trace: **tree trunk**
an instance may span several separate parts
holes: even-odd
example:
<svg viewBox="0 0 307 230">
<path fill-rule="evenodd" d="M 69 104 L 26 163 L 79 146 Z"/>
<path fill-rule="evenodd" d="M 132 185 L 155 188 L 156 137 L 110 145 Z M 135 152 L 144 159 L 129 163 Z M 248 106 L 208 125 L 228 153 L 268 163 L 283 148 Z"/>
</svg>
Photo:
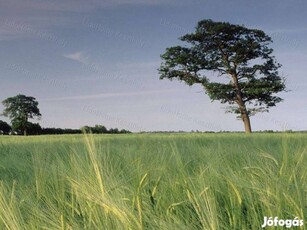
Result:
<svg viewBox="0 0 307 230">
<path fill-rule="evenodd" d="M 237 97 L 237 101 L 236 101 L 239 107 L 240 113 L 241 113 L 241 117 L 244 124 L 245 129 L 245 133 L 249 134 L 250 133 L 252 132 L 251 127 L 250 119 L 247 111 L 245 103 L 242 97 L 242 94 L 241 89 L 239 84 L 237 75 L 235 74 L 232 75 L 233 80 L 233 84 L 236 90 Z"/>
<path fill-rule="evenodd" d="M 245 114 L 243 115 L 242 113 L 241 117 L 242 115 L 242 119 L 244 124 L 245 129 L 245 133 L 250 133 L 252 132 L 251 127 L 250 119 L 248 115 L 249 114 Z"/>
<path fill-rule="evenodd" d="M 237 103 L 239 107 L 240 112 L 242 121 L 243 121 L 245 130 L 245 133 L 250 133 L 252 132 L 251 127 L 250 119 L 245 105 L 241 97 L 238 96 L 238 100 Z"/>
<path fill-rule="evenodd" d="M 24 120 L 23 128 L 25 128 L 23 130 L 24 136 L 27 136 L 27 127 L 28 121 L 28 117 L 25 117 Z"/>
</svg>

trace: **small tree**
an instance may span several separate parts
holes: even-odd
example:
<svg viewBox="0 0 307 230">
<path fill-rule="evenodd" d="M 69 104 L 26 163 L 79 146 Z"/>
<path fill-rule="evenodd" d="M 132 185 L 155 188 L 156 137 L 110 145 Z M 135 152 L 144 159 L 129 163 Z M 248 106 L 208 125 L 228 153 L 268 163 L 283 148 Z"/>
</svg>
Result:
<svg viewBox="0 0 307 230">
<path fill-rule="evenodd" d="M 36 117 L 40 118 L 41 116 L 38 106 L 38 103 L 34 97 L 31 97 L 23 95 L 16 95 L 18 96 L 8 98 L 2 102 L 5 108 L 3 114 L 3 115 L 10 118 L 11 120 L 12 126 L 14 130 L 19 130 L 25 135 L 27 135 L 27 131 L 29 124 L 28 120 L 33 118 Z"/>
<path fill-rule="evenodd" d="M 195 33 L 188 34 L 180 38 L 182 41 L 187 42 L 190 46 L 179 46 L 168 48 L 165 53 L 161 56 L 164 60 L 159 70 L 160 74 L 160 79 L 177 79 L 183 81 L 188 85 L 201 84 L 212 101 L 219 100 L 222 104 L 226 103 L 230 105 L 227 111 L 239 114 L 238 118 L 243 120 L 246 133 L 251 133 L 250 117 L 258 112 L 264 112 L 283 100 L 274 94 L 285 90 L 285 85 L 284 80 L 279 75 L 278 70 L 281 65 L 277 63 L 272 55 L 273 50 L 268 46 L 273 40 L 262 31 L 255 29 L 249 29 L 239 25 L 234 25 L 224 22 L 214 22 L 211 20 L 203 20 L 198 23 Z M 206 75 L 210 72 L 216 74 L 216 77 L 225 77 L 224 80 L 214 81 Z"/>
</svg>

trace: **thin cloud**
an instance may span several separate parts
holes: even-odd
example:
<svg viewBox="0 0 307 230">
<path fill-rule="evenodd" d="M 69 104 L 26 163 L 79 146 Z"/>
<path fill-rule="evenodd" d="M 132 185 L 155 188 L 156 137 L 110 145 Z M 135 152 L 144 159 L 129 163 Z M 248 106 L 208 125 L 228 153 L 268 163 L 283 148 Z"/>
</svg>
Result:
<svg viewBox="0 0 307 230">
<path fill-rule="evenodd" d="M 82 51 L 77 51 L 79 52 L 75 52 L 70 54 L 64 54 L 63 56 L 68 59 L 69 59 L 85 64 L 87 62 L 88 58 L 89 57 L 86 57 Z"/>
<path fill-rule="evenodd" d="M 15 31 L 9 28 L 6 28 L 0 25 L 0 40 L 8 40 L 15 39 L 19 37 L 21 33 L 19 31 Z"/>
<path fill-rule="evenodd" d="M 180 92 L 183 90 L 153 90 L 149 91 L 143 91 L 133 92 L 113 93 L 104 93 L 100 94 L 84 95 L 67 97 L 49 98 L 39 100 L 42 101 L 46 101 L 44 102 L 51 101 L 59 101 L 76 100 L 80 100 L 97 99 L 115 97 L 125 97 L 130 96 L 149 95 L 155 94 L 168 93 Z"/>
<path fill-rule="evenodd" d="M 157 5 L 174 4 L 178 4 L 178 0 L 177 1 L 173 0 L 102 0 L 104 1 L 98 0 L 68 0 L 62 1 L 50 0 L 46 1 L 38 0 L 30 0 L 26 1 L 22 0 L 10 0 L 4 4 L 4 6 L 17 9 L 40 10 L 48 11 L 69 12 L 86 12 L 99 9 L 99 8 L 103 8 L 116 7 L 123 5 Z M 182 2 L 184 1 L 179 1 Z"/>
<path fill-rule="evenodd" d="M 184 0 L 102 0 L 67 0 L 63 1 L 53 0 L 26 0 L 28 1 L 20 0 L 1 1 L 0 14 L 0 40 L 8 40 L 35 36 L 48 37 L 49 40 L 60 40 L 55 42 L 62 44 L 67 42 L 59 38 L 49 30 L 55 27 L 65 26 L 74 27 L 79 27 L 80 22 L 77 22 L 74 17 L 70 17 L 70 13 L 86 13 L 102 9 L 119 7 L 125 5 L 143 5 L 148 6 L 184 4 Z M 138 44 L 143 45 L 143 41 L 140 41 L 131 36 L 119 33 L 119 37 L 128 40 L 132 40 L 139 43 Z M 115 33 L 116 31 L 110 31 Z"/>
</svg>

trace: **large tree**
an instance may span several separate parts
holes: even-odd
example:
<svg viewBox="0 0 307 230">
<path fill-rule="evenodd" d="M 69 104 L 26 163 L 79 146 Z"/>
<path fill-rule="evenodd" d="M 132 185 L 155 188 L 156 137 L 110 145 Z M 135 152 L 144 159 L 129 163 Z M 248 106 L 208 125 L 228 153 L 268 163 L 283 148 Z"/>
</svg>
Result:
<svg viewBox="0 0 307 230">
<path fill-rule="evenodd" d="M 271 107 L 282 101 L 280 97 L 276 96 L 277 93 L 285 90 L 285 80 L 279 75 L 278 70 L 281 66 L 272 55 L 273 49 L 268 47 L 273 40 L 262 31 L 257 29 L 249 29 L 240 25 L 235 25 L 225 22 L 215 22 L 211 20 L 204 20 L 199 22 L 194 33 L 185 35 L 179 39 L 182 41 L 187 42 L 187 46 L 178 46 L 167 48 L 165 53 L 161 55 L 163 62 L 159 70 L 160 74 L 160 79 L 177 79 L 183 81 L 189 85 L 197 84 L 201 84 L 212 101 L 217 100 L 224 104 L 230 104 L 227 111 L 238 114 L 238 118 L 243 120 L 246 133 L 252 132 L 250 121 L 250 117 L 256 113 L 267 111 Z M 212 77 L 208 77 L 211 72 Z"/>
<path fill-rule="evenodd" d="M 27 96 L 23 95 L 18 95 L 16 96 L 7 98 L 7 99 L 2 102 L 5 108 L 3 112 L 3 115 L 10 118 L 11 120 L 12 125 L 13 129 L 18 130 L 19 130 L 25 135 L 27 135 L 27 131 L 29 124 L 28 120 L 33 118 L 36 117 L 40 118 L 41 116 L 38 106 L 38 103 L 34 97 Z"/>
</svg>

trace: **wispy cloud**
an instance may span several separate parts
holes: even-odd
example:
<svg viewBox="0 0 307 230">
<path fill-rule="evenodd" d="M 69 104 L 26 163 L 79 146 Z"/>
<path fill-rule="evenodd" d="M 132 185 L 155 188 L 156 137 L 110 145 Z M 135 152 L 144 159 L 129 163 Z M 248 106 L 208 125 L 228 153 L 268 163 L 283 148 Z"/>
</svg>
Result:
<svg viewBox="0 0 307 230">
<path fill-rule="evenodd" d="M 138 5 L 153 6 L 171 4 L 184 4 L 185 1 L 181 0 L 67 0 L 63 1 L 55 0 L 14 0 L 4 1 L 0 0 L 1 4 L 0 11 L 0 40 L 9 40 L 13 39 L 37 36 L 47 40 L 55 41 L 61 45 L 68 43 L 51 32 L 56 27 L 80 27 L 80 23 L 81 23 L 76 15 L 72 15 L 71 13 L 83 13 L 87 14 L 90 12 L 102 9 L 114 8 L 126 5 Z M 87 21 L 88 24 L 82 24 L 98 31 L 103 32 L 110 36 L 114 36 L 120 39 L 144 46 L 144 41 L 132 35 L 123 33 L 103 26 L 93 22 Z M 196 2 L 200 0 L 192 0 Z"/>
<path fill-rule="evenodd" d="M 68 54 L 66 54 L 62 55 L 66 58 L 79 62 L 85 64 L 87 63 L 88 57 L 84 55 L 85 54 L 81 51 L 77 51 L 79 52 L 76 52 Z"/>
<path fill-rule="evenodd" d="M 22 34 L 19 32 L 5 27 L 0 25 L 0 40 L 8 40 L 12 39 L 17 38 L 19 34 Z"/>
<path fill-rule="evenodd" d="M 65 47 L 68 43 L 66 40 L 59 37 L 54 34 L 49 32 L 46 30 L 41 28 L 42 25 L 26 24 L 28 23 L 21 22 L 11 18 L 5 18 L 0 25 L 0 40 L 8 40 L 21 38 L 30 37 L 36 37 L 57 45 L 63 47 Z"/>
<path fill-rule="evenodd" d="M 11 0 L 4 3 L 4 6 L 8 6 L 16 9 L 41 10 L 47 11 L 70 12 L 85 12 L 101 8 L 115 7 L 123 5 L 153 5 L 169 4 L 178 2 L 178 0 L 102 0 L 104 1 L 98 0 L 68 0 L 62 1 L 50 0 L 46 1 L 38 0 Z M 179 2 L 184 2 L 183 0 L 179 0 Z"/>
<path fill-rule="evenodd" d="M 44 102 L 51 101 L 59 101 L 76 100 L 80 100 L 99 99 L 103 98 L 120 97 L 134 96 L 147 95 L 158 94 L 165 93 L 169 93 L 180 92 L 183 90 L 151 90 L 147 91 L 142 91 L 130 92 L 112 93 L 108 93 L 96 94 L 88 95 L 72 96 L 68 97 L 48 98 L 42 99 L 39 101 L 46 101 Z"/>
</svg>

